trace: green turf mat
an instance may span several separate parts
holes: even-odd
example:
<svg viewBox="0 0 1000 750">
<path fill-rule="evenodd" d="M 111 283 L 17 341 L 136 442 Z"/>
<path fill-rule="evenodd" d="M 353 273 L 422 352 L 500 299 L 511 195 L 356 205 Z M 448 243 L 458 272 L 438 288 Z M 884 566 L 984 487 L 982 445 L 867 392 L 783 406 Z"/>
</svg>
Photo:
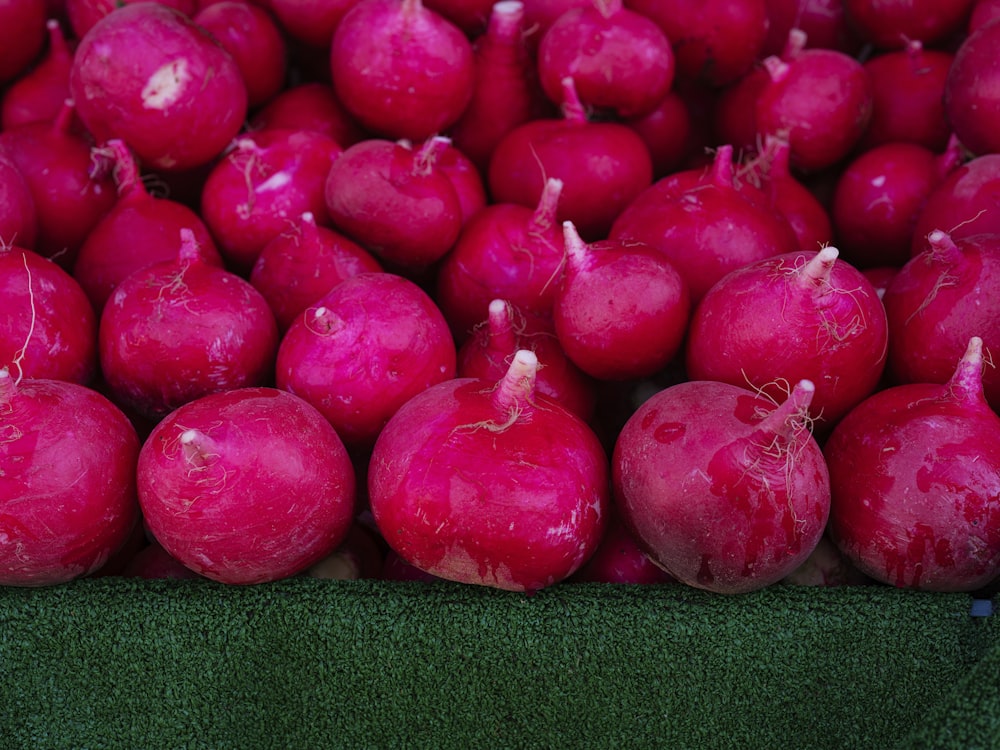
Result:
<svg viewBox="0 0 1000 750">
<path fill-rule="evenodd" d="M 977 732 L 996 731 L 998 643 L 994 617 L 971 617 L 969 595 L 920 593 L 880 587 L 818 588 L 777 586 L 742 596 L 719 596 L 684 587 L 562 584 L 528 596 L 464 585 L 295 579 L 247 588 L 206 582 L 98 578 L 40 590 L 0 588 L 0 748 L 284 748 L 740 748 L 891 748 L 921 729 L 932 732 L 970 712 L 994 711 L 990 720 L 970 723 L 953 745 L 941 735 L 928 735 L 928 748 L 971 747 Z M 987 702 L 955 698 L 976 689 L 966 681 L 983 664 L 994 681 Z"/>
</svg>

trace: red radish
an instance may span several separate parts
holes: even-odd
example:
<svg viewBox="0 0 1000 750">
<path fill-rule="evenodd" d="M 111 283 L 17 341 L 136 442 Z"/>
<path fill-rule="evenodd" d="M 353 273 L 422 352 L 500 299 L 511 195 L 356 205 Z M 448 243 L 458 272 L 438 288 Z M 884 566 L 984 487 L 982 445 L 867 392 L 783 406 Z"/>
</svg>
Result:
<svg viewBox="0 0 1000 750">
<path fill-rule="evenodd" d="M 549 178 L 559 179 L 564 183 L 557 211 L 558 221 L 573 221 L 581 235 L 590 240 L 605 236 L 616 217 L 640 192 L 652 183 L 652 158 L 642 139 L 629 127 L 619 122 L 602 122 L 589 120 L 577 95 L 571 78 L 564 79 L 563 117 L 554 119 L 542 118 L 525 123 L 511 130 L 496 146 L 489 165 L 487 183 L 494 201 L 535 206 Z"/>
<path fill-rule="evenodd" d="M 940 46 L 948 42 L 955 35 L 965 30 L 968 19 L 975 0 L 843 0 L 848 21 L 859 37 L 879 49 L 901 49 L 911 40 L 920 40 L 929 46 Z"/>
<path fill-rule="evenodd" d="M 860 52 L 861 45 L 847 19 L 843 0 L 766 0 L 769 22 L 767 39 L 761 52 L 762 57 L 780 54 L 785 47 L 791 29 L 800 29 L 805 33 L 810 47 L 833 49 L 853 55 Z"/>
<path fill-rule="evenodd" d="M 326 177 L 343 149 L 327 136 L 314 131 L 265 130 L 238 136 L 222 159 L 215 163 L 205 180 L 201 196 L 201 215 L 227 264 L 238 273 L 249 273 L 263 247 L 272 239 L 285 230 L 305 212 L 311 212 L 319 224 L 327 224 L 329 220 L 324 194 Z"/>
<path fill-rule="evenodd" d="M 30 70 L 13 81 L 4 92 L 0 106 L 0 129 L 7 130 L 22 124 L 41 121 L 50 122 L 56 118 L 69 95 L 69 74 L 72 63 L 73 54 L 62 31 L 59 20 L 49 19 L 46 24 L 48 32 L 48 46 L 45 55 Z"/>
<path fill-rule="evenodd" d="M 800 566 L 815 549 L 824 531 L 830 511 L 829 477 L 821 450 L 810 433 L 808 413 L 814 386 L 808 381 L 799 381 L 782 404 L 736 386 L 710 381 L 693 380 L 663 389 L 643 403 L 622 429 L 614 449 L 612 468 L 615 496 L 625 524 L 643 550 L 660 566 L 684 584 L 720 593 L 743 593 L 776 583 Z"/>
<path fill-rule="evenodd" d="M 136 464 L 139 502 L 150 532 L 171 556 L 201 575 L 226 584 L 253 584 L 281 579 L 301 572 L 330 554 L 347 536 L 354 513 L 356 482 L 351 461 L 337 433 L 315 409 L 301 399 L 277 389 L 262 387 L 237 389 L 205 396 L 182 406 L 162 420 L 143 444 Z"/>
<path fill-rule="evenodd" d="M 341 282 L 293 322 L 282 339 L 277 355 L 276 380 L 278 387 L 300 396 L 319 409 L 335 428 L 348 447 L 353 449 L 370 447 L 389 418 L 404 403 L 433 384 L 455 377 L 456 348 L 444 318 L 430 297 L 413 282 L 391 273 L 363 273 Z"/>
<path fill-rule="evenodd" d="M 74 104 L 68 100 L 53 123 L 38 122 L 22 125 L 0 133 L 0 151 L 4 151 L 22 174 L 32 194 L 38 221 L 38 233 L 34 248 L 40 254 L 55 260 L 66 269 L 72 268 L 80 247 L 91 230 L 116 201 L 115 186 L 111 176 L 91 172 L 91 143 L 82 136 L 73 132 Z"/>
<path fill-rule="evenodd" d="M 755 154 L 762 148 L 754 114 L 757 100 L 770 80 L 767 70 L 758 65 L 740 78 L 718 91 L 711 114 L 713 131 L 718 142 L 732 145 L 739 151 L 749 155 Z"/>
<path fill-rule="evenodd" d="M 838 547 L 855 566 L 875 580 L 892 586 L 935 591 L 975 591 L 1000 575 L 1000 507 L 996 502 L 1000 489 L 1000 419 L 985 402 L 982 391 L 983 341 L 973 336 L 950 378 L 941 384 L 917 383 L 886 388 L 861 403 L 838 425 L 824 448 L 832 486 L 831 534 Z"/>
<path fill-rule="evenodd" d="M 731 83 L 748 72 L 760 55 L 767 37 L 768 25 L 766 0 L 625 0 L 626 7 L 650 18 L 659 25 L 673 45 L 678 74 L 717 87 Z"/>
<path fill-rule="evenodd" d="M 290 229 L 278 235 L 264 246 L 250 274 L 249 281 L 264 296 L 276 318 L 280 331 L 284 332 L 303 311 L 322 297 L 339 282 L 365 272 L 378 272 L 383 270 L 378 261 L 364 249 L 341 234 L 331 229 L 317 225 L 311 213 L 307 212 Z"/>
<path fill-rule="evenodd" d="M 472 160 L 454 145 L 451 137 L 437 136 L 428 140 L 423 146 L 428 155 L 428 162 L 435 168 L 440 170 L 452 184 L 460 205 L 463 225 L 488 204 L 488 198 L 483 177 Z"/>
<path fill-rule="evenodd" d="M 8 157 L 0 146 L 0 245 L 15 245 L 27 249 L 34 249 L 37 241 L 38 231 L 38 220 L 33 194 L 26 180 L 15 164 Z"/>
<path fill-rule="evenodd" d="M 193 20 L 199 26 L 207 30 L 232 57 L 239 68 L 247 93 L 247 105 L 252 109 L 266 103 L 284 87 L 288 65 L 287 45 L 282 31 L 269 10 L 246 0 L 214 0 L 194 14 Z"/>
<path fill-rule="evenodd" d="M 541 40 L 537 51 L 539 76 L 542 87 L 551 100 L 562 105 L 564 93 L 563 81 L 567 76 L 573 79 L 576 92 L 584 106 L 610 112 L 620 117 L 642 116 L 652 111 L 667 94 L 673 82 L 675 70 L 674 54 L 669 40 L 658 25 L 648 17 L 623 7 L 623 0 L 602 0 L 589 6 L 568 10 L 550 26 Z"/>
<path fill-rule="evenodd" d="M 607 457 L 595 435 L 582 421 L 535 389 L 538 359 L 528 350 L 517 352 L 507 372 L 498 383 L 472 378 L 453 379 L 427 389 L 400 408 L 382 431 L 372 451 L 368 483 L 372 514 L 389 546 L 405 560 L 428 573 L 450 580 L 517 591 L 535 591 L 568 578 L 592 555 L 601 539 L 609 510 Z"/>
<path fill-rule="evenodd" d="M 962 157 L 957 140 L 943 154 L 937 154 L 922 146 L 912 143 L 889 143 L 871 148 L 846 164 L 840 176 L 834 193 L 831 214 L 844 259 L 861 268 L 887 265 L 900 267 L 910 259 L 915 226 L 929 196 L 948 174 L 959 166 Z"/>
<path fill-rule="evenodd" d="M 121 573 L 122 577 L 150 579 L 199 579 L 203 577 L 178 561 L 173 557 L 157 542 L 153 540 L 134 555 L 125 566 Z"/>
<path fill-rule="evenodd" d="M 135 487 L 135 468 L 140 445 L 136 432 L 126 417 L 104 396 L 79 384 L 40 378 L 16 378 L 4 367 L 0 373 L 0 586 L 47 586 L 66 582 L 99 570 L 128 539 L 139 518 Z"/>
<path fill-rule="evenodd" d="M 593 556 L 571 576 L 570 581 L 577 583 L 587 582 L 596 583 L 638 584 L 650 585 L 676 582 L 672 576 L 654 563 L 641 549 L 632 535 L 621 521 L 619 512 L 612 506 L 606 530 Z"/>
<path fill-rule="evenodd" d="M 918 40 L 910 40 L 903 49 L 875 55 L 863 63 L 871 84 L 873 101 L 871 120 L 859 144 L 860 149 L 868 149 L 888 142 L 909 142 L 916 143 L 934 151 L 944 150 L 952 131 L 945 116 L 944 93 L 948 73 L 955 56 L 945 50 L 928 49 Z"/>
<path fill-rule="evenodd" d="M 276 322 L 264 298 L 246 280 L 204 261 L 191 230 L 182 230 L 179 250 L 174 260 L 159 262 L 134 272 L 119 284 L 105 306 L 99 323 L 99 355 L 102 372 L 115 402 L 150 418 L 162 417 L 178 407 L 204 395 L 237 388 L 263 385 L 269 381 L 279 340 Z"/>
<path fill-rule="evenodd" d="M 957 238 L 941 231 L 933 231 L 928 237 L 926 249 L 909 260 L 893 278 L 883 297 L 890 333 L 888 359 L 889 373 L 895 383 L 943 383 L 949 378 L 972 337 L 982 338 L 987 356 L 1000 350 L 1000 234 L 973 235 Z M 1000 410 L 1000 370 L 991 366 L 982 376 L 985 398 L 996 409 Z"/>
<path fill-rule="evenodd" d="M 425 572 L 407 562 L 391 549 L 387 552 L 380 577 L 382 580 L 401 581 L 415 581 L 423 583 L 431 583 L 445 580 Z"/>
<path fill-rule="evenodd" d="M 483 33 L 487 27 L 491 11 L 495 0 L 425 0 L 426 7 L 438 13 L 459 28 L 470 38 L 474 38 Z"/>
<path fill-rule="evenodd" d="M 44 378 L 88 385 L 97 372 L 97 316 L 79 284 L 65 271 L 53 262 L 31 251 L 11 246 L 0 246 L 0 299 L 5 300 L 0 310 L 0 367 L 6 367 L 15 377 Z"/>
<path fill-rule="evenodd" d="M 120 137 L 133 149 L 144 166 L 167 171 L 180 171 L 206 164 L 219 155 L 241 129 L 247 115 L 247 92 L 236 62 L 210 36 L 184 13 L 157 2 L 139 2 L 119 7 L 100 20 L 79 41 L 70 75 L 70 89 L 79 117 L 98 142 Z"/>
<path fill-rule="evenodd" d="M 472 44 L 459 28 L 418 0 L 360 0 L 343 16 L 334 33 L 330 53 L 330 67 L 334 88 L 345 106 L 366 128 L 387 138 L 421 141 L 443 132 L 458 120 L 471 98 L 475 79 Z"/>
<path fill-rule="evenodd" d="M 13 0 L 0 4 L 0 86 L 16 79 L 28 70 L 31 65 L 42 52 L 46 41 L 46 23 L 48 9 L 45 0 Z"/>
<path fill-rule="evenodd" d="M 954 241 L 967 236 L 1000 232 L 1000 154 L 987 154 L 970 160 L 950 172 L 929 195 L 914 228 L 911 257 L 925 250 L 927 236 L 936 229 L 948 232 Z"/>
<path fill-rule="evenodd" d="M 352 523 L 344 540 L 331 554 L 309 567 L 304 573 L 309 577 L 342 580 L 377 579 L 382 577 L 383 555 L 382 550 L 373 533 L 360 523 Z"/>
<path fill-rule="evenodd" d="M 447 139 L 432 138 L 416 149 L 408 143 L 374 138 L 356 144 L 345 150 L 328 171 L 325 182 L 325 205 L 334 227 L 391 266 L 402 271 L 426 268 L 442 258 L 453 246 L 460 233 L 464 219 L 463 207 L 453 182 L 437 162 L 449 145 Z"/>
<path fill-rule="evenodd" d="M 666 366 L 681 349 L 691 310 L 690 294 L 680 274 L 662 254 L 639 243 L 607 240 L 586 244 L 570 222 L 564 222 L 564 233 L 567 256 L 566 269 L 560 282 L 553 310 L 555 330 L 559 341 L 570 360 L 589 375 L 602 380 L 628 380 L 649 376 Z"/>
<path fill-rule="evenodd" d="M 775 400 L 786 392 L 789 385 L 808 378 L 815 386 L 810 403 L 810 414 L 829 427 L 877 388 L 885 366 L 888 334 L 886 314 L 874 288 L 858 270 L 838 258 L 838 249 L 829 246 L 817 252 L 803 251 L 769 258 L 730 272 L 708 292 L 694 312 L 687 336 L 686 363 L 690 378 L 697 380 L 715 380 L 758 391 Z"/>
<path fill-rule="evenodd" d="M 146 189 L 133 156 L 123 141 L 113 139 L 94 152 L 95 162 L 108 159 L 119 195 L 118 199 L 89 232 L 80 248 L 73 269 L 73 275 L 83 288 L 95 310 L 100 312 L 114 289 L 131 273 L 154 263 L 177 259 L 178 238 L 182 229 L 191 230 L 204 262 L 222 267 L 222 259 L 206 226 L 197 213 L 183 204 L 166 198 L 156 198 Z"/>
<path fill-rule="evenodd" d="M 837 547 L 827 534 L 824 534 L 810 556 L 797 569 L 781 580 L 781 584 L 829 587 L 834 586 L 875 584 L 873 579 L 856 568 Z"/>
<path fill-rule="evenodd" d="M 899 272 L 900 268 L 895 266 L 881 266 L 871 268 L 861 269 L 863 273 L 875 289 L 879 298 L 882 299 L 889 284 L 894 277 Z"/>
<path fill-rule="evenodd" d="M 516 203 L 493 202 L 474 217 L 463 229 L 453 249 L 444 258 L 438 270 L 435 298 L 458 341 L 464 341 L 473 327 L 481 322 L 491 301 L 498 298 L 505 299 L 528 314 L 550 317 L 558 280 L 563 268 L 565 253 L 561 227 L 556 218 L 558 204 L 563 188 L 561 180 L 549 178 L 537 205 L 533 209 Z"/>
<path fill-rule="evenodd" d="M 568 359 L 548 319 L 525 313 L 507 301 L 497 299 L 490 302 L 486 320 L 472 330 L 471 334 L 458 350 L 457 377 L 471 377 L 495 381 L 503 378 L 517 350 L 530 350 L 535 354 L 540 364 L 536 377 L 536 390 L 556 401 L 585 421 L 589 421 L 594 415 L 596 402 L 596 383 Z"/>
<path fill-rule="evenodd" d="M 290 130 L 314 130 L 330 137 L 342 147 L 346 148 L 368 137 L 366 133 L 341 104 L 330 84 L 318 82 L 306 82 L 285 88 L 271 99 L 251 117 L 249 128 L 251 132 L 265 129 Z"/>
<path fill-rule="evenodd" d="M 266 5 L 274 14 L 291 41 L 305 46 L 324 50 L 324 55 L 330 44 L 335 30 L 343 17 L 359 0 L 267 0 Z"/>
<path fill-rule="evenodd" d="M 1000 66 L 995 51 L 1000 40 L 1000 24 L 986 24 L 965 38 L 956 51 L 945 82 L 943 105 L 947 121 L 964 146 L 977 155 L 990 154 L 1000 151 L 1000 138 L 997 133 L 997 124 L 1000 120 Z"/>
<path fill-rule="evenodd" d="M 623 121 L 638 134 L 648 148 L 652 159 L 654 181 L 680 168 L 695 150 L 693 145 L 696 140 L 693 117 L 685 100 L 677 91 L 671 90 L 650 113 Z"/>
<path fill-rule="evenodd" d="M 972 7 L 966 30 L 967 34 L 971 34 L 992 21 L 1000 18 L 1000 2 L 997 0 L 976 0 Z"/>
<path fill-rule="evenodd" d="M 60 0 L 64 3 L 65 15 L 74 36 L 78 39 L 82 38 L 95 24 L 119 6 L 144 0 Z M 155 0 L 161 4 L 174 8 L 190 17 L 195 14 L 200 4 L 200 0 Z"/>
</svg>

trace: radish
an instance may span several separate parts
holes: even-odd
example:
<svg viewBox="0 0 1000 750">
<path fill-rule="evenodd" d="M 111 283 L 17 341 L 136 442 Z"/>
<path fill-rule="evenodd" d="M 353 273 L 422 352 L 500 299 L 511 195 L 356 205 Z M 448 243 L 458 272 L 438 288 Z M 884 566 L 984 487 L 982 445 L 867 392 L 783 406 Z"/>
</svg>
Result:
<svg viewBox="0 0 1000 750">
<path fill-rule="evenodd" d="M 360 0 L 344 16 L 335 28 L 330 51 L 330 67 L 333 84 L 338 96 L 348 110 L 367 128 L 385 138 L 421 141 L 445 131 L 458 120 L 471 98 L 475 79 L 472 44 L 459 28 L 418 0 Z"/>
<path fill-rule="evenodd" d="M 42 52 L 46 41 L 46 25 L 48 8 L 45 0 L 14 0 L 0 5 L 0 85 L 6 84 L 16 79 L 28 70 L 31 65 Z"/>
<path fill-rule="evenodd" d="M 228 584 L 253 584 L 281 579 L 301 572 L 330 554 L 347 536 L 354 513 L 356 482 L 349 456 L 335 431 L 312 406 L 291 394 L 273 388 L 257 387 L 231 390 L 198 398 L 163 418 L 143 444 L 137 462 L 138 495 L 143 515 L 153 536 L 169 554 L 200 575 Z"/>
<path fill-rule="evenodd" d="M 606 530 L 594 554 L 570 577 L 570 581 L 576 583 L 586 582 L 628 584 L 660 584 L 677 582 L 666 571 L 656 565 L 642 550 L 621 520 L 619 511 L 612 504 Z"/>
<path fill-rule="evenodd" d="M 693 380 L 663 389 L 644 402 L 624 426 L 613 449 L 612 470 L 615 494 L 626 527 L 650 558 L 683 584 L 719 593 L 740 593 L 759 589 L 777 582 L 798 568 L 816 548 L 830 513 L 829 477 L 821 450 L 810 433 L 808 412 L 814 388 L 808 380 L 799 381 L 782 404 L 736 386 L 710 381 Z"/>
<path fill-rule="evenodd" d="M 306 308 L 317 301 L 341 281 L 365 272 L 378 272 L 383 270 L 378 261 L 364 249 L 333 229 L 318 226 L 311 213 L 306 211 L 290 229 L 278 235 L 264 246 L 250 274 L 249 281 L 265 298 L 276 318 L 280 331 L 284 332 Z"/>
<path fill-rule="evenodd" d="M 601 0 L 589 6 L 568 10 L 551 25 L 541 39 L 537 53 L 540 82 L 548 98 L 562 105 L 564 93 L 563 79 L 572 77 L 577 95 L 584 107 L 612 113 L 620 117 L 636 117 L 650 113 L 670 90 L 674 78 L 675 64 L 671 42 L 656 23 L 646 16 L 623 7 L 623 0 Z"/>
<path fill-rule="evenodd" d="M 550 320 L 519 310 L 508 301 L 497 299 L 490 302 L 487 319 L 474 328 L 457 352 L 457 377 L 471 377 L 495 381 L 500 380 L 509 368 L 513 357 L 518 350 L 531 350 L 540 362 L 536 377 L 537 391 L 553 399 L 584 421 L 588 421 L 594 416 L 596 401 L 596 383 L 569 360 L 558 339 Z"/>
<path fill-rule="evenodd" d="M 589 121 L 571 78 L 563 81 L 562 118 L 542 118 L 525 123 L 511 130 L 496 146 L 488 167 L 487 184 L 494 201 L 536 206 L 548 179 L 560 179 L 564 185 L 556 212 L 559 221 L 573 221 L 581 235 L 590 240 L 605 236 L 616 217 L 636 196 L 652 183 L 652 158 L 642 139 L 629 127 L 618 122 Z"/>
<path fill-rule="evenodd" d="M 970 34 L 994 20 L 1000 18 L 1000 3 L 996 0 L 977 0 L 972 7 L 966 30 L 967 34 Z"/>
<path fill-rule="evenodd" d="M 853 55 L 859 54 L 862 46 L 847 19 L 843 0 L 766 0 L 769 24 L 767 38 L 761 53 L 762 58 L 771 55 L 780 55 L 787 42 L 789 32 L 794 28 L 805 32 L 810 47 L 838 50 Z"/>
<path fill-rule="evenodd" d="M 318 408 L 334 427 L 351 450 L 369 449 L 387 421 L 406 401 L 434 384 L 455 377 L 456 349 L 446 322 L 431 298 L 411 280 L 389 273 L 363 273 L 339 283 L 292 323 L 282 339 L 277 354 L 276 385 L 299 396 Z"/>
<path fill-rule="evenodd" d="M 570 360 L 589 375 L 602 380 L 628 380 L 649 376 L 666 366 L 681 349 L 691 310 L 690 294 L 680 274 L 662 254 L 639 243 L 607 240 L 586 244 L 570 221 L 563 224 L 568 262 L 555 298 L 553 316 L 557 337 Z"/>
<path fill-rule="evenodd" d="M 807 378 L 814 384 L 809 406 L 811 416 L 828 428 L 877 388 L 885 366 L 888 341 L 888 326 L 885 311 L 873 287 L 857 269 L 838 258 L 838 249 L 829 246 L 817 252 L 802 251 L 778 256 L 749 264 L 726 275 L 706 294 L 694 312 L 688 332 L 685 361 L 691 379 L 720 381 L 760 392 L 776 400 L 794 383 Z"/>
<path fill-rule="evenodd" d="M 64 5 L 65 15 L 74 36 L 78 39 L 82 38 L 95 24 L 118 7 L 127 4 L 144 1 L 142 0 L 57 0 Z M 189 17 L 194 16 L 202 0 L 155 0 L 161 4 L 174 8 Z"/>
<path fill-rule="evenodd" d="M 97 317 L 81 287 L 69 274 L 53 262 L 28 250 L 10 246 L 0 246 L 0 299 L 4 300 L 0 314 L 0 367 L 5 367 L 16 377 L 44 378 L 88 385 L 97 372 Z"/>
<path fill-rule="evenodd" d="M 319 224 L 327 224 L 329 220 L 324 194 L 326 180 L 333 164 L 342 151 L 341 147 L 327 136 L 315 131 L 266 130 L 238 136 L 223 157 L 215 163 L 206 177 L 201 195 L 200 214 L 215 240 L 221 254 L 231 269 L 242 274 L 248 274 L 264 246 L 305 212 L 311 212 Z"/>
<path fill-rule="evenodd" d="M 166 171 L 180 171 L 204 165 L 219 155 L 241 129 L 247 113 L 247 91 L 234 59 L 184 13 L 157 2 L 138 2 L 119 7 L 101 19 L 79 41 L 70 75 L 70 88 L 80 119 L 98 142 L 119 137 L 127 143 L 145 166 Z"/>
<path fill-rule="evenodd" d="M 277 325 L 265 299 L 245 279 L 204 261 L 192 231 L 184 229 L 175 260 L 156 263 L 136 271 L 121 282 L 108 300 L 100 319 L 98 335 L 100 366 L 114 401 L 149 418 L 162 417 L 178 407 L 204 395 L 237 388 L 263 385 L 269 382 L 279 341 Z"/>
<path fill-rule="evenodd" d="M 372 451 L 368 480 L 372 514 L 389 546 L 407 562 L 430 574 L 453 581 L 530 593 L 568 578 L 594 553 L 604 531 L 609 503 L 607 457 L 593 432 L 579 419 L 535 389 L 538 360 L 529 350 L 517 352 L 506 374 L 498 383 L 472 378 L 453 379 L 427 389 L 400 408 L 384 428 Z"/>
<path fill-rule="evenodd" d="M 30 70 L 13 81 L 4 92 L 0 104 L 0 129 L 7 130 L 22 124 L 41 121 L 48 122 L 55 120 L 69 95 L 69 75 L 73 57 L 73 53 L 63 33 L 59 21 L 50 18 L 46 23 L 48 34 L 48 45 L 45 54 Z"/>
<path fill-rule="evenodd" d="M 895 383 L 943 383 L 949 378 L 972 337 L 981 338 L 987 356 L 1000 350 L 1000 234 L 973 235 L 957 238 L 939 230 L 929 233 L 926 249 L 907 262 L 893 278 L 883 297 L 890 333 L 888 359 L 889 374 Z M 985 398 L 995 408 L 1000 410 L 1000 371 L 991 366 L 982 376 Z"/>
<path fill-rule="evenodd" d="M 767 70 L 761 66 L 756 66 L 746 74 L 717 92 L 711 114 L 711 121 L 716 142 L 733 145 L 736 150 L 748 156 L 756 154 L 761 150 L 761 144 L 754 114 L 757 100 L 770 80 Z"/>
<path fill-rule="evenodd" d="M 795 570 L 779 582 L 783 584 L 827 587 L 851 585 L 866 585 L 876 583 L 873 579 L 860 571 L 847 558 L 830 538 L 828 534 L 824 534 L 810 556 Z"/>
<path fill-rule="evenodd" d="M 284 88 L 252 115 L 248 128 L 252 132 L 268 129 L 281 130 L 313 130 L 328 136 L 344 149 L 369 136 L 341 104 L 330 84 L 319 82 L 305 82 Z"/>
<path fill-rule="evenodd" d="M 966 236 L 1000 232 L 1000 154 L 988 154 L 971 159 L 954 169 L 933 189 L 919 214 L 913 234 L 911 249 L 911 257 L 925 250 L 928 235 L 935 230 L 945 231 L 956 241 Z"/>
<path fill-rule="evenodd" d="M 178 239 L 183 228 L 192 231 L 203 261 L 221 267 L 223 262 L 208 228 L 194 210 L 179 202 L 151 195 L 143 182 L 134 158 L 125 143 L 119 139 L 112 139 L 93 153 L 95 163 L 108 161 L 119 196 L 110 210 L 101 217 L 83 241 L 73 267 L 73 275 L 86 293 L 95 310 L 100 312 L 114 289 L 131 273 L 155 263 L 177 259 Z"/>
<path fill-rule="evenodd" d="M 965 37 L 956 51 L 945 82 L 943 103 L 946 119 L 962 144 L 974 154 L 980 155 L 1000 152 L 1000 138 L 997 134 L 997 123 L 1000 116 L 1000 65 L 997 61 L 995 51 L 1000 38 L 1000 23 L 986 25 Z"/>
<path fill-rule="evenodd" d="M 154 540 L 132 556 L 120 573 L 124 577 L 151 579 L 199 579 L 204 578 L 172 557 L 159 543 Z"/>
<path fill-rule="evenodd" d="M 652 111 L 642 116 L 624 119 L 624 123 L 635 131 L 645 143 L 652 159 L 654 181 L 681 168 L 689 156 L 696 151 L 694 147 L 696 139 L 693 117 L 685 100 L 677 91 L 672 89 L 660 101 Z"/>
<path fill-rule="evenodd" d="M 5 151 L 0 147 L 0 245 L 15 245 L 27 249 L 34 249 L 37 241 L 38 229 L 38 217 L 32 192 L 25 178 L 17 167 L 7 156 Z"/>
<path fill-rule="evenodd" d="M 19 379 L 6 368 L 0 370 L 0 586 L 47 586 L 66 582 L 99 570 L 128 539 L 139 519 L 135 487 L 135 468 L 140 445 L 136 432 L 126 417 L 102 395 L 79 384 L 40 378 Z"/>
<path fill-rule="evenodd" d="M 932 591 L 974 591 L 1000 576 L 1000 506 L 995 502 L 1000 492 L 1000 420 L 983 399 L 981 374 L 984 363 L 981 339 L 972 336 L 950 379 L 942 383 L 916 383 L 883 389 L 859 405 L 838 425 L 824 448 L 832 485 L 831 533 L 839 548 L 856 567 L 879 582 L 894 586 Z"/>
<path fill-rule="evenodd" d="M 359 0 L 268 0 L 265 4 L 274 14 L 284 32 L 295 46 L 304 46 L 323 50 L 325 58 L 335 30 L 343 17 Z"/>
<path fill-rule="evenodd" d="M 438 13 L 459 28 L 469 37 L 473 39 L 483 33 L 487 27 L 490 14 L 495 0 L 425 0 L 426 7 Z"/>
<path fill-rule="evenodd" d="M 942 46 L 964 30 L 975 0 L 844 0 L 844 5 L 849 23 L 861 39 L 879 49 L 899 49 L 904 47 L 909 40 L 919 40 L 930 46 Z"/>
</svg>

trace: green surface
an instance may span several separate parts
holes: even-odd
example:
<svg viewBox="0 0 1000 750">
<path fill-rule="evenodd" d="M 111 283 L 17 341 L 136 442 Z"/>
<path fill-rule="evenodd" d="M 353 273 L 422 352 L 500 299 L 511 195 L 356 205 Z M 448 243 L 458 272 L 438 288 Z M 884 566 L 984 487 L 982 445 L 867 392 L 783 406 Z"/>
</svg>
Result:
<svg viewBox="0 0 1000 750">
<path fill-rule="evenodd" d="M 202 582 L 99 578 L 41 590 L 0 589 L 0 748 L 407 748 L 799 748 L 994 747 L 1000 709 L 1000 640 L 994 618 L 972 618 L 968 594 L 926 594 L 880 587 L 827 589 L 781 586 L 742 596 L 717 596 L 677 585 L 650 587 L 565 583 L 528 596 L 463 585 L 295 579 L 249 588 Z"/>
</svg>

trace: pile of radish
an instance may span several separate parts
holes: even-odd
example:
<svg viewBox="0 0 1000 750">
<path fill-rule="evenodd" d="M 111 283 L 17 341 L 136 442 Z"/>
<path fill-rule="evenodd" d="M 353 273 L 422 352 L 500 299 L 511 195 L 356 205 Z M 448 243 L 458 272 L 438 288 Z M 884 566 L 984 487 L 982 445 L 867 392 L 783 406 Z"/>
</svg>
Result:
<svg viewBox="0 0 1000 750">
<path fill-rule="evenodd" d="M 683 585 L 731 595 L 775 585 L 880 585 L 936 591 L 993 592 L 1000 583 L 1000 32 L 998 4 L 984 0 L 408 0 L 167 0 L 110 4 L 87 0 L 7 0 L 0 12 L 0 586 L 47 586 L 95 575 L 202 578 L 240 586 L 297 576 L 451 581 L 525 592 L 572 581 Z"/>
</svg>

